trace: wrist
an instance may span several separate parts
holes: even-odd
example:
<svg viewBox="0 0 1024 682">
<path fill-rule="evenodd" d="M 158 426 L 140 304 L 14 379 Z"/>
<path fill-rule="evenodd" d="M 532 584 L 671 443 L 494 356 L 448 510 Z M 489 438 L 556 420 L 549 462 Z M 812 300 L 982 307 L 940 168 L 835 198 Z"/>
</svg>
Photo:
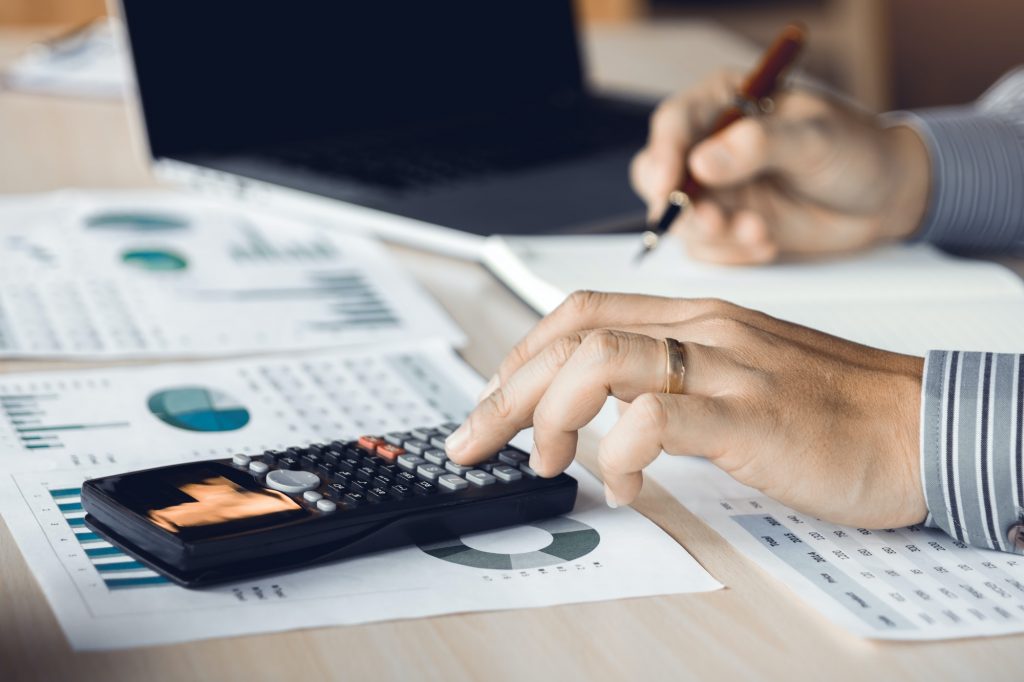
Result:
<svg viewBox="0 0 1024 682">
<path fill-rule="evenodd" d="M 926 143 L 911 126 L 899 124 L 882 130 L 885 146 L 890 150 L 887 166 L 888 185 L 891 189 L 881 217 L 880 238 L 888 240 L 904 240 L 912 237 L 921 226 L 927 209 L 931 182 L 931 163 Z"/>
</svg>

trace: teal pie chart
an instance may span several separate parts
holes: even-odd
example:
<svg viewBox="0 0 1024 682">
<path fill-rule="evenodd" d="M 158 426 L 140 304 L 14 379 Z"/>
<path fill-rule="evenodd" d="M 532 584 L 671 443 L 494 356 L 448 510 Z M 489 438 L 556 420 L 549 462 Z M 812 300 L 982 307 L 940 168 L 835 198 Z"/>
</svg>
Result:
<svg viewBox="0 0 1024 682">
<path fill-rule="evenodd" d="M 245 426 L 250 420 L 250 413 L 245 407 L 226 394 L 213 389 L 197 386 L 184 386 L 159 390 L 148 398 L 148 407 L 151 413 L 165 423 L 173 427 L 193 432 L 221 432 L 237 430 Z"/>
<path fill-rule="evenodd" d="M 139 232 L 153 232 L 179 230 L 188 227 L 188 221 L 180 216 L 168 213 L 140 211 L 108 211 L 94 214 L 85 219 L 86 228 L 117 230 Z"/>
<path fill-rule="evenodd" d="M 501 553 L 471 547 L 460 538 L 419 546 L 426 554 L 445 561 L 473 568 L 496 570 L 519 570 L 546 567 L 578 559 L 592 552 L 600 544 L 600 536 L 596 530 L 586 524 L 567 517 L 559 517 L 530 523 L 529 527 L 546 531 L 552 538 L 547 545 L 533 551 Z"/>
<path fill-rule="evenodd" d="M 148 271 L 176 271 L 186 269 L 188 264 L 184 256 L 178 253 L 164 249 L 136 249 L 127 251 L 121 254 L 121 260 L 126 266 Z"/>
</svg>

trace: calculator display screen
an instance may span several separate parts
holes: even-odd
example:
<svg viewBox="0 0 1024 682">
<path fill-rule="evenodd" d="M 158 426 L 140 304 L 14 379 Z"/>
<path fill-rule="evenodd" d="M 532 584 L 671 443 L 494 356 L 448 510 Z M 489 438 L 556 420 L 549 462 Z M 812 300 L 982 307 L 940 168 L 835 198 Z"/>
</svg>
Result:
<svg viewBox="0 0 1024 682">
<path fill-rule="evenodd" d="M 122 504 L 155 525 L 186 540 L 198 540 L 253 530 L 308 516 L 308 512 L 297 502 L 281 492 L 267 489 L 249 475 L 234 471 L 229 467 L 199 463 L 192 465 L 147 471 L 121 477 L 115 486 L 114 495 Z"/>
</svg>

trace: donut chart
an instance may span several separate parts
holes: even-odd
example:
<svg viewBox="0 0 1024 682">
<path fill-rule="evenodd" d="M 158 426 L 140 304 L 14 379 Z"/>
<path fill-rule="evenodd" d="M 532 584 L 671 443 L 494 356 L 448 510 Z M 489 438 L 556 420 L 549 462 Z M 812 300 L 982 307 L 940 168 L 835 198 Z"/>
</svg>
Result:
<svg viewBox="0 0 1024 682">
<path fill-rule="evenodd" d="M 246 408 L 229 396 L 219 391 L 200 386 L 183 386 L 161 390 L 148 397 L 147 406 L 152 414 L 168 425 L 184 430 L 200 432 L 220 432 L 237 430 L 245 426 L 250 420 L 250 413 Z"/>
<path fill-rule="evenodd" d="M 600 544 L 600 535 L 594 528 L 566 516 L 534 522 L 528 525 L 544 530 L 551 534 L 552 540 L 548 545 L 535 551 L 520 553 L 501 553 L 484 551 L 470 547 L 458 538 L 420 546 L 421 550 L 433 557 L 453 563 L 475 568 L 497 570 L 514 570 L 546 567 L 574 560 L 587 555 Z"/>
</svg>

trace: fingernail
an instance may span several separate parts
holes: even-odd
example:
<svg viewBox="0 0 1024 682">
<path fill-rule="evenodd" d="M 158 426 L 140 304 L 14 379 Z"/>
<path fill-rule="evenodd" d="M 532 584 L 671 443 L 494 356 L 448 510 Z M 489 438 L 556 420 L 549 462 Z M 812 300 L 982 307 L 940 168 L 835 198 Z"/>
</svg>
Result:
<svg viewBox="0 0 1024 682">
<path fill-rule="evenodd" d="M 536 443 L 534 443 L 531 449 L 530 458 L 529 456 L 528 466 L 535 472 L 539 471 L 539 464 L 540 466 L 541 457 L 538 449 Z"/>
<path fill-rule="evenodd" d="M 480 402 L 500 386 L 499 377 L 496 373 L 490 379 L 478 396 L 476 401 Z"/>
<path fill-rule="evenodd" d="M 469 440 L 470 436 L 470 427 L 468 422 L 465 422 L 456 429 L 453 433 L 449 435 L 445 441 L 445 447 L 446 453 L 450 456 L 455 455 L 459 455 L 461 450 L 465 447 Z"/>
<path fill-rule="evenodd" d="M 604 488 L 606 501 L 608 507 L 615 509 L 619 506 L 615 499 L 614 495 L 609 487 L 605 484 Z"/>
</svg>

